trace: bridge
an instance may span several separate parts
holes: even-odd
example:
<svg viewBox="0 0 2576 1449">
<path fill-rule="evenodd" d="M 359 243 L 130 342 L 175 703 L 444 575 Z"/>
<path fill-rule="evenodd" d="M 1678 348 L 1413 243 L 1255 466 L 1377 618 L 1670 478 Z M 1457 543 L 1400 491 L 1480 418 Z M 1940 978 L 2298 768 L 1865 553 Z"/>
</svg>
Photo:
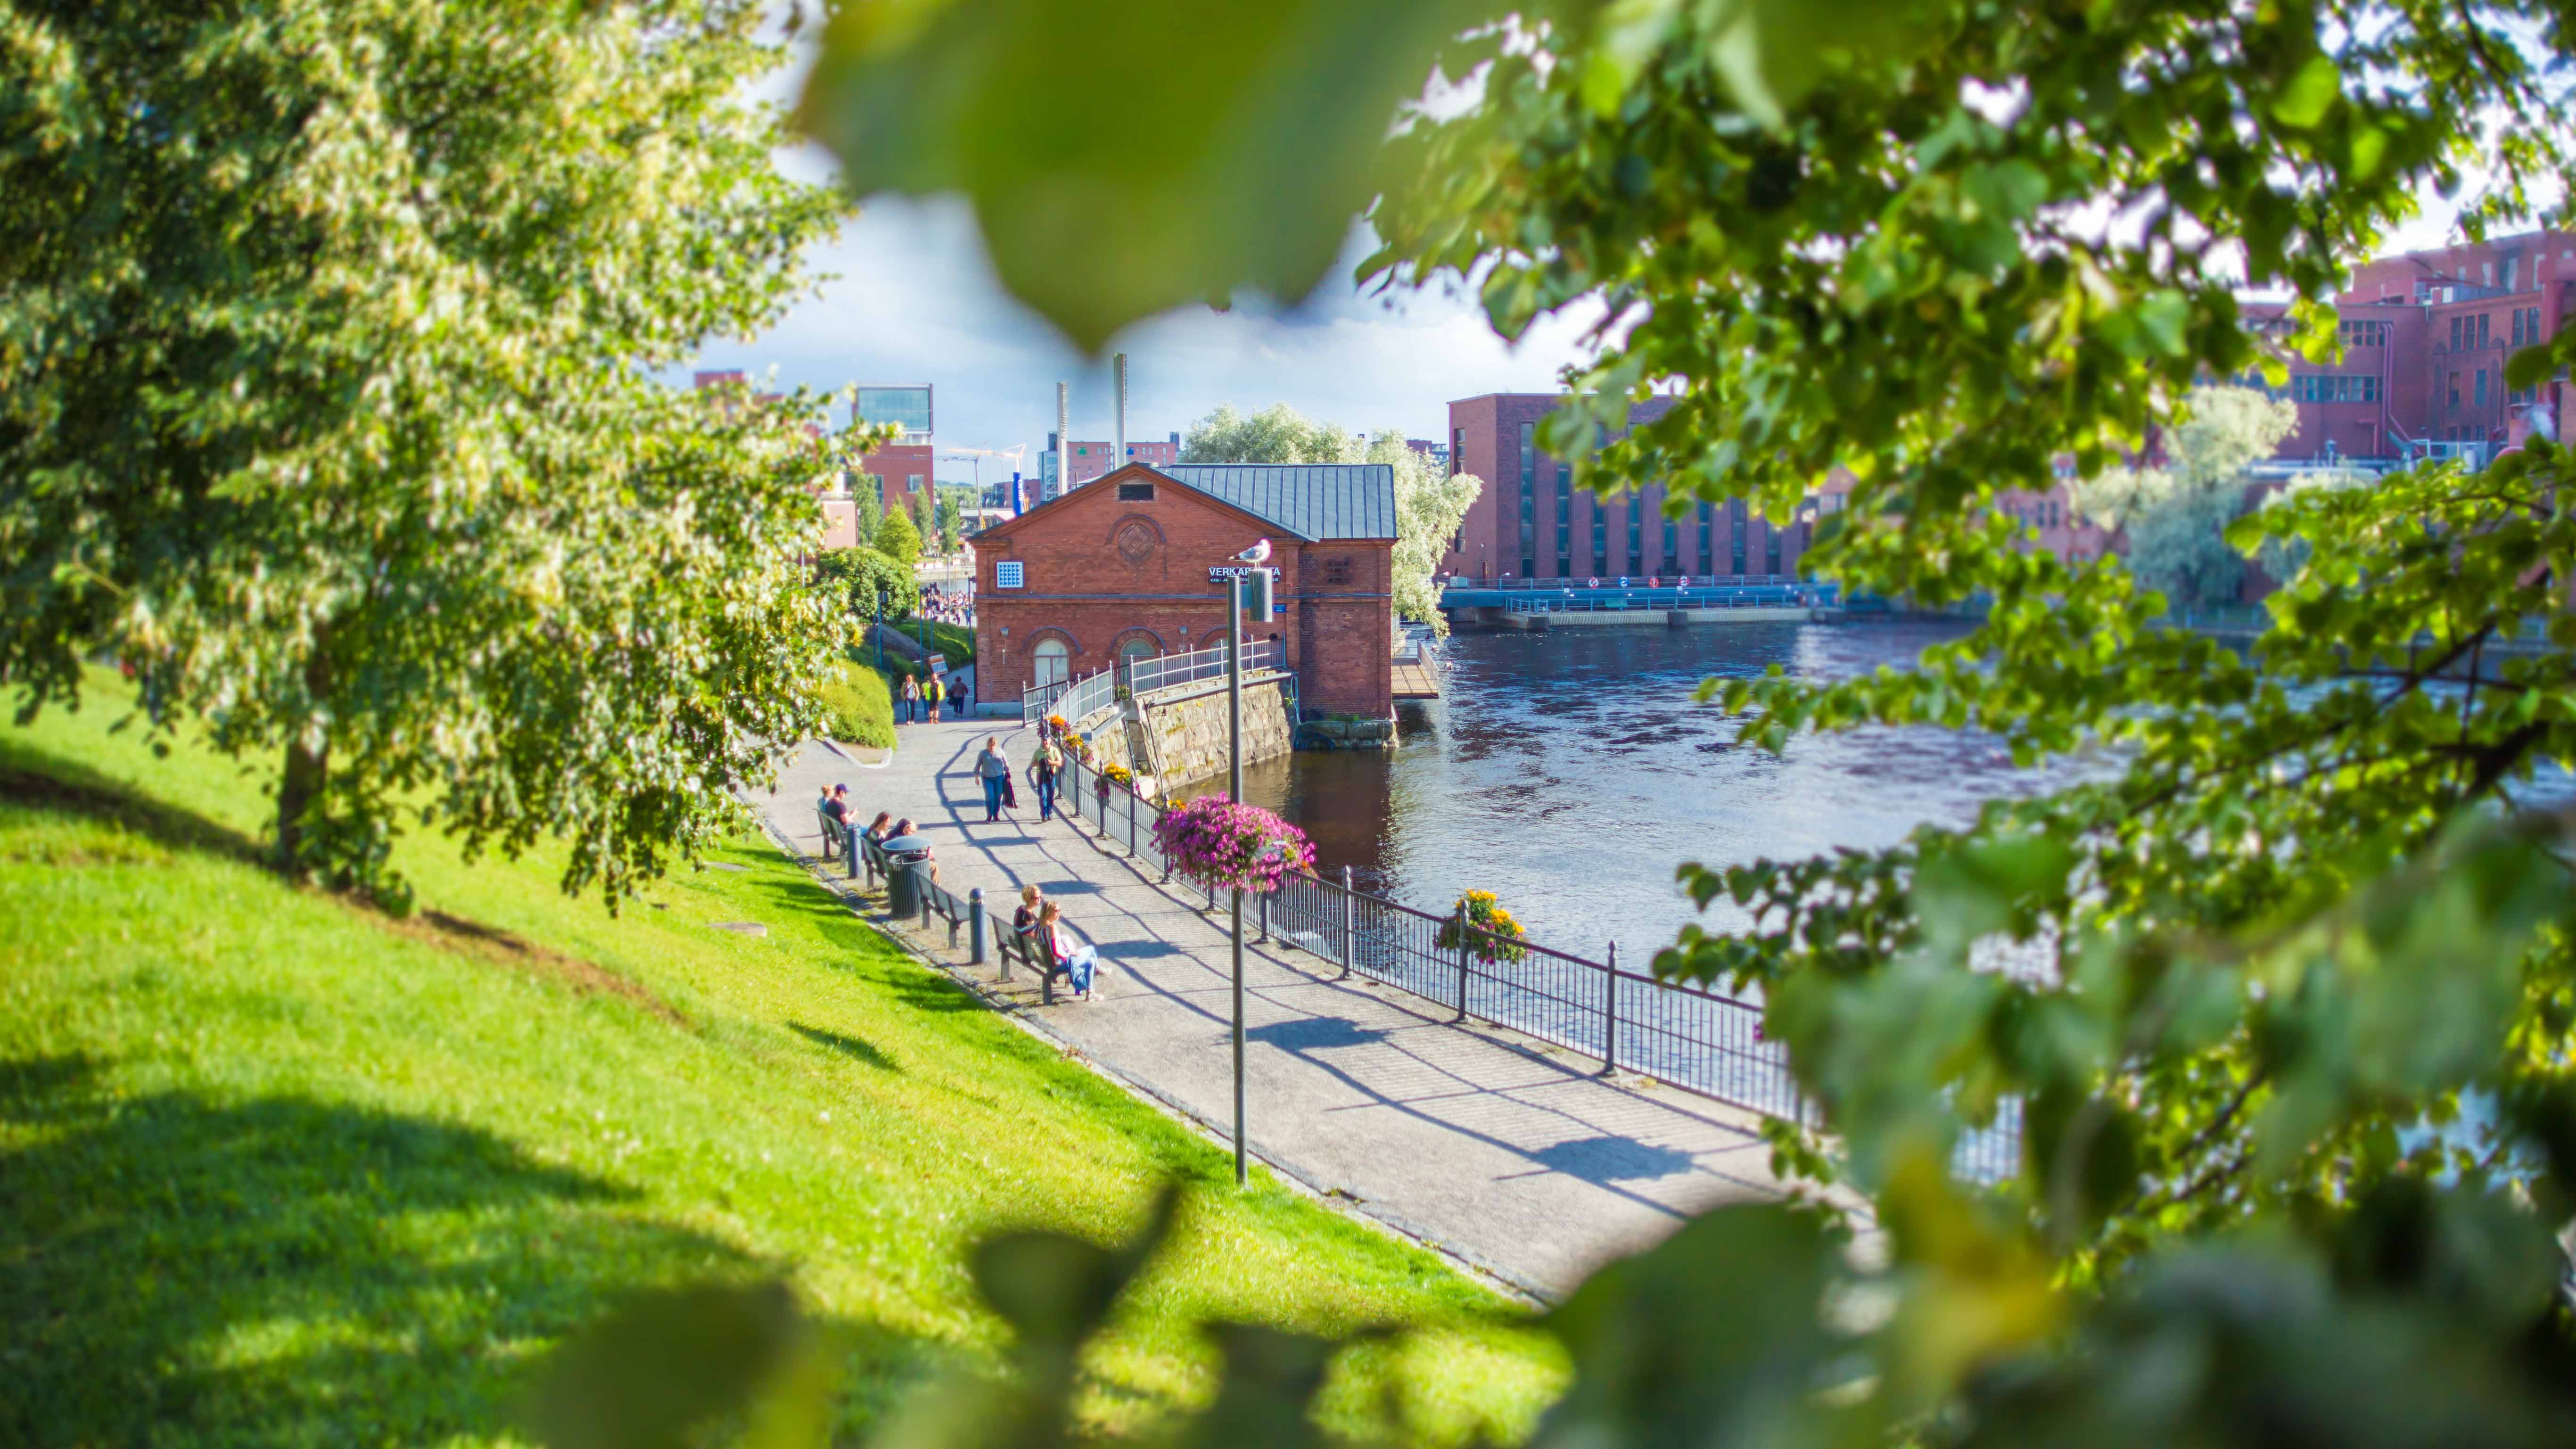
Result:
<svg viewBox="0 0 2576 1449">
<path fill-rule="evenodd" d="M 1453 624 L 1484 623 L 1526 629 L 1592 626 L 1653 626 L 1697 622 L 1758 622 L 1815 618 L 1822 611 L 1838 611 L 1842 603 L 1837 585 L 1788 575 L 1703 575 L 1606 579 L 1479 579 L 1455 577 L 1445 581 L 1440 605 Z"/>
</svg>

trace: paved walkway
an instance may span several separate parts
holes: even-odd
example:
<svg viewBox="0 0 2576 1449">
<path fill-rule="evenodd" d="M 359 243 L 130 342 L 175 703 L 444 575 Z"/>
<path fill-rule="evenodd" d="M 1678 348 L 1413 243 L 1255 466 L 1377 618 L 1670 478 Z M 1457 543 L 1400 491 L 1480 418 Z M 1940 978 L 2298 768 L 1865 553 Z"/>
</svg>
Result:
<svg viewBox="0 0 2576 1449">
<path fill-rule="evenodd" d="M 1604 1082 L 1597 1062 L 1498 1029 L 1456 1026 L 1450 1012 L 1399 990 L 1316 974 L 1311 957 L 1272 957 L 1247 947 L 1249 1141 L 1269 1165 L 1539 1297 L 1561 1297 L 1602 1261 L 1641 1248 L 1718 1203 L 1779 1193 L 1753 1115 L 1633 1078 Z M 970 763 L 987 736 L 999 734 L 1012 759 L 1023 762 L 1034 742 L 1012 722 L 986 721 L 907 725 L 892 763 L 869 769 L 821 744 L 808 745 L 764 803 L 774 832 L 811 857 L 820 851 L 811 805 L 822 783 L 846 781 L 863 821 L 880 809 L 911 817 L 933 843 L 943 883 L 961 894 L 978 885 L 1005 930 L 1021 884 L 1037 882 L 1104 958 L 1093 1000 L 1042 1006 L 1025 970 L 1006 984 L 947 948 L 945 925 L 906 938 L 962 981 L 1168 1105 L 1228 1133 L 1233 1115 L 1226 919 L 1186 886 L 1161 887 L 1072 823 L 1037 823 L 1033 793 L 1021 780 L 1022 811 L 988 827 Z"/>
</svg>

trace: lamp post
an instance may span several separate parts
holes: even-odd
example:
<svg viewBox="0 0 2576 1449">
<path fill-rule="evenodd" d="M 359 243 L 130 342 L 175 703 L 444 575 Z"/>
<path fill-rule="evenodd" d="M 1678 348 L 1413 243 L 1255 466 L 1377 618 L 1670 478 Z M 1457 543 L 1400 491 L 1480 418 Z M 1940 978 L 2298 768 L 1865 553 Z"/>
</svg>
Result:
<svg viewBox="0 0 2576 1449">
<path fill-rule="evenodd" d="M 1242 887 L 1239 883 L 1231 891 L 1230 939 L 1231 943 L 1232 1053 L 1234 1101 L 1234 1164 L 1238 1188 L 1248 1184 L 1246 1136 L 1245 1035 Z M 1242 621 L 1246 576 L 1239 570 L 1228 576 L 1227 671 L 1229 735 L 1229 799 L 1240 805 L 1243 787 L 1241 748 Z M 1271 549 L 1266 537 L 1236 557 L 1241 561 L 1258 567 L 1266 561 Z"/>
</svg>

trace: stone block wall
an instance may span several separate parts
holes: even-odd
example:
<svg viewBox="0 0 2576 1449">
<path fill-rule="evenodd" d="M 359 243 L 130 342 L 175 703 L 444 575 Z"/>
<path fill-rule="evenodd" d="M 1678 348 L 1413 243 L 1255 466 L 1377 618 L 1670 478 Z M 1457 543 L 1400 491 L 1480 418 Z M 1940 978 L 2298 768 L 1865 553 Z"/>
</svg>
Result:
<svg viewBox="0 0 2576 1449">
<path fill-rule="evenodd" d="M 1151 693 L 1145 701 L 1145 728 L 1153 733 L 1153 749 L 1166 773 L 1156 781 L 1163 789 L 1224 774 L 1228 766 L 1228 699 L 1222 680 L 1212 688 L 1205 682 Z M 1291 752 L 1294 728 L 1289 717 L 1287 681 L 1277 675 L 1258 680 L 1247 680 L 1243 692 L 1243 758 L 1247 764 L 1275 758 Z"/>
</svg>

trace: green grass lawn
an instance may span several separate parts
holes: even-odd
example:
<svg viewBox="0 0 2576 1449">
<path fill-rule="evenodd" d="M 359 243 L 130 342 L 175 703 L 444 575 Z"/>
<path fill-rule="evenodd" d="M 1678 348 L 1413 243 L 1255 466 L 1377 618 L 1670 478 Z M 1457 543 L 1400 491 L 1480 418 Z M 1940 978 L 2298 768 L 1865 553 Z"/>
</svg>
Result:
<svg viewBox="0 0 2576 1449">
<path fill-rule="evenodd" d="M 442 840 L 411 838 L 396 859 L 418 886 L 421 912 L 401 922 L 329 894 L 288 889 L 256 863 L 269 774 L 184 747 L 158 761 L 95 698 L 87 711 L 0 729 L 0 1377 L 0 1441 L 14 1444 L 476 1442 L 510 1438 L 516 1399 L 542 1352 L 630 1287 L 783 1274 L 848 1345 L 852 1427 L 942 1365 L 994 1363 L 1001 1330 L 968 1289 L 960 1250 L 987 1229 L 1035 1222 L 1109 1242 L 1140 1223 L 1160 1180 L 1195 1184 L 1173 1244 L 1092 1361 L 1087 1413 L 1102 1432 L 1134 1429 L 1212 1389 L 1213 1356 L 1191 1325 L 1214 1316 L 1325 1330 L 1389 1319 L 1427 1329 L 1345 1367 L 1328 1402 L 1338 1426 L 1363 1435 L 1390 1410 L 1375 1386 L 1401 1356 L 1408 1425 L 1438 1440 L 1521 1436 L 1562 1379 L 1562 1358 L 1505 1303 L 1435 1259 L 1263 1181 L 1238 1195 L 1219 1151 L 1022 1033 L 890 947 L 766 844 L 745 840 L 721 857 L 745 869 L 678 876 L 617 918 L 556 891 L 554 860 L 464 865 Z M 766 940 L 713 929 L 743 919 L 767 925 Z"/>
</svg>

